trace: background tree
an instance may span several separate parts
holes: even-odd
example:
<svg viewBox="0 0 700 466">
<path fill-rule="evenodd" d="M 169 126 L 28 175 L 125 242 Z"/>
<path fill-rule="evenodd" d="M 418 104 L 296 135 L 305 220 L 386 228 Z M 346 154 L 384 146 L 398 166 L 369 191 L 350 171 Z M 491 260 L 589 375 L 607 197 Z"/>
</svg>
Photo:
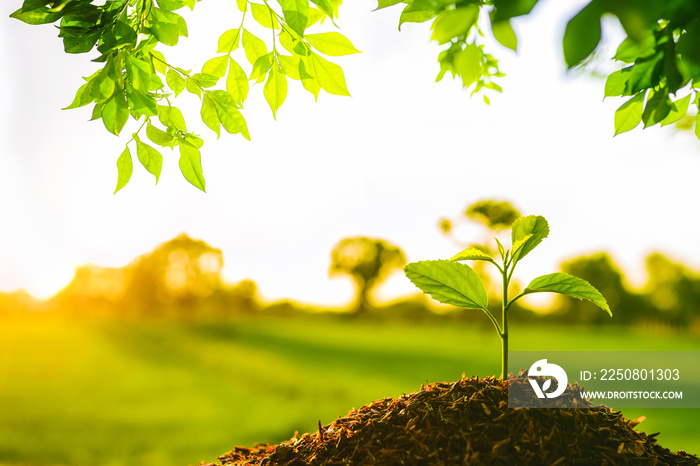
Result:
<svg viewBox="0 0 700 466">
<path fill-rule="evenodd" d="M 662 254 L 657 252 L 649 255 L 646 260 L 648 278 L 644 290 L 644 295 L 658 312 L 655 317 L 675 326 L 687 327 L 700 318 L 700 275 L 683 264 L 674 261 Z"/>
<path fill-rule="evenodd" d="M 126 309 L 140 309 L 144 314 L 163 315 L 177 313 L 193 313 L 195 305 L 209 298 L 222 287 L 221 271 L 223 267 L 223 256 L 221 250 L 212 247 L 203 241 L 192 239 L 184 233 L 175 238 L 158 246 L 150 253 L 140 256 L 127 268 L 124 289 L 124 296 L 127 301 Z"/>
<path fill-rule="evenodd" d="M 486 227 L 490 235 L 506 229 L 509 229 L 517 218 L 521 216 L 520 212 L 509 202 L 505 200 L 499 200 L 487 199 L 474 202 L 466 207 L 462 216 L 454 219 L 446 218 L 439 219 L 439 227 L 441 231 L 461 248 L 468 247 L 477 247 L 485 251 L 489 250 L 490 237 L 485 239 L 484 244 L 466 244 L 455 235 L 455 228 L 466 221 L 479 223 Z"/>
<path fill-rule="evenodd" d="M 357 316 L 365 315 L 371 306 L 370 299 L 370 294 L 373 289 L 386 278 L 392 270 L 402 268 L 406 263 L 406 259 L 401 249 L 383 240 L 364 237 L 343 238 L 331 251 L 331 264 L 329 272 L 330 276 L 341 274 L 349 275 L 356 284 L 356 299 L 353 314 Z"/>
<path fill-rule="evenodd" d="M 640 320 L 651 315 L 653 311 L 647 302 L 638 294 L 631 292 L 625 282 L 623 273 L 608 253 L 601 252 L 590 255 L 578 257 L 562 263 L 559 267 L 563 272 L 577 276 L 589 282 L 604 295 L 610 307 L 614 310 L 615 324 L 629 324 Z M 582 301 L 561 299 L 557 295 L 557 313 L 567 321 L 601 324 L 610 322 L 593 315 L 592 308 Z"/>
<path fill-rule="evenodd" d="M 297 81 L 317 98 L 321 89 L 331 94 L 349 95 L 342 68 L 326 58 L 359 52 L 348 39 L 334 31 L 309 34 L 306 29 L 337 17 L 341 0 L 280 0 L 260 3 L 235 0 L 241 16 L 220 37 L 215 57 L 208 60 L 197 74 L 167 60 L 160 48 L 177 45 L 180 37 L 188 36 L 187 23 L 176 10 L 195 7 L 196 0 L 116 0 L 94 5 L 92 0 L 25 0 L 12 17 L 31 24 L 57 23 L 66 53 L 87 53 L 96 47 L 99 54 L 94 61 L 103 67 L 85 79 L 69 109 L 93 104 L 93 119 L 101 119 L 108 131 L 118 135 L 131 117 L 142 122 L 117 160 L 117 191 L 127 184 L 133 170 L 132 151 L 135 147 L 138 160 L 158 181 L 163 158 L 156 146 L 180 150 L 180 169 L 187 180 L 202 190 L 206 187 L 201 167 L 202 138 L 189 131 L 183 114 L 172 102 L 185 90 L 201 99 L 200 119 L 218 136 L 221 129 L 250 138 L 242 110 L 251 82 L 264 83 L 263 93 L 274 116 L 286 99 L 288 78 Z M 567 23 L 563 40 L 563 58 L 569 68 L 585 67 L 595 59 L 604 34 L 600 19 L 608 14 L 617 17 L 627 36 L 613 58 L 621 67 L 606 78 L 605 95 L 625 100 L 615 114 L 615 134 L 628 131 L 643 123 L 644 127 L 682 122 L 700 137 L 700 125 L 684 116 L 698 105 L 697 83 L 700 79 L 700 4 L 694 0 L 592 0 Z M 438 55 L 438 81 L 449 73 L 488 102 L 487 91 L 501 92 L 498 59 L 486 49 L 493 47 L 492 39 L 515 51 L 519 43 L 510 21 L 531 12 L 539 0 L 378 0 L 378 8 L 402 7 L 398 27 L 408 22 L 431 22 L 431 38 L 444 48 Z M 271 33 L 261 39 L 245 28 L 253 22 Z"/>
</svg>

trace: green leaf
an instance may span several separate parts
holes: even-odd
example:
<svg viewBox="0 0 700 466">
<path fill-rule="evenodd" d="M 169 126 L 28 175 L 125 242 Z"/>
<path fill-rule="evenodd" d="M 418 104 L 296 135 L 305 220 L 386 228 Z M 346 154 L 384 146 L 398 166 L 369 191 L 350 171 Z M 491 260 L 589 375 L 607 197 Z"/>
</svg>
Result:
<svg viewBox="0 0 700 466">
<path fill-rule="evenodd" d="M 298 80 L 302 79 L 299 72 L 300 60 L 299 56 L 278 55 L 277 58 L 280 66 L 282 70 L 285 75 L 292 79 Z"/>
<path fill-rule="evenodd" d="M 601 39 L 601 12 L 596 2 L 592 2 L 584 8 L 573 18 L 567 24 L 563 40 L 564 56 L 567 66 L 571 68 L 577 65 L 587 58 L 596 48 Z"/>
<path fill-rule="evenodd" d="M 63 108 L 63 110 L 70 109 L 78 108 L 87 105 L 93 101 L 93 98 L 88 91 L 88 86 L 91 84 L 87 83 L 79 88 L 73 101 L 69 106 Z"/>
<path fill-rule="evenodd" d="M 547 220 L 541 216 L 530 215 L 518 218 L 513 224 L 511 233 L 512 245 L 517 245 L 519 240 L 531 235 L 522 246 L 518 248 L 517 255 L 514 249 L 513 256 L 514 264 L 523 258 L 546 238 L 549 233 L 549 228 Z"/>
<path fill-rule="evenodd" d="M 187 131 L 186 124 L 182 112 L 178 108 L 170 106 L 158 106 L 158 117 L 161 123 L 170 128 L 174 128 L 180 131 Z"/>
<path fill-rule="evenodd" d="M 207 88 L 215 86 L 218 81 L 219 77 L 204 73 L 195 73 L 191 78 L 192 82 L 193 81 L 202 88 Z"/>
<path fill-rule="evenodd" d="M 152 74 L 150 84 L 148 90 L 151 91 L 155 91 L 163 89 L 164 85 L 163 81 L 162 80 L 157 74 Z"/>
<path fill-rule="evenodd" d="M 295 32 L 302 37 L 309 21 L 308 13 L 309 9 L 309 0 L 281 0 L 281 4 L 284 16 L 287 23 Z"/>
<path fill-rule="evenodd" d="M 236 0 L 236 3 L 239 10 L 243 13 L 245 13 L 247 10 L 247 4 L 248 4 L 247 0 Z"/>
<path fill-rule="evenodd" d="M 632 67 L 627 67 L 609 74 L 606 80 L 604 95 L 605 97 L 612 96 L 623 96 L 632 95 L 629 84 L 630 75 Z"/>
<path fill-rule="evenodd" d="M 143 92 L 148 92 L 151 81 L 152 73 L 152 69 L 150 63 L 144 61 L 136 58 L 130 55 L 127 55 L 126 64 L 125 62 L 127 73 L 131 81 L 132 86 L 136 89 Z"/>
<path fill-rule="evenodd" d="M 671 93 L 675 94 L 678 90 L 688 84 L 690 77 L 684 68 L 682 63 L 678 57 L 675 44 L 672 40 L 668 40 L 664 45 L 664 56 L 661 73 L 665 79 L 665 86 L 667 93 Z"/>
<path fill-rule="evenodd" d="M 207 74 L 213 76 L 217 78 L 222 78 L 226 73 L 229 59 L 228 55 L 221 55 L 223 56 L 216 57 L 209 60 L 203 65 L 202 70 L 202 74 Z"/>
<path fill-rule="evenodd" d="M 232 96 L 227 91 L 216 90 L 209 93 L 215 105 L 216 113 L 221 124 L 228 133 L 233 134 L 241 133 L 246 140 L 250 140 L 250 136 L 248 130 L 247 125 L 243 116 L 237 108 L 236 103 Z"/>
<path fill-rule="evenodd" d="M 464 87 L 467 88 L 479 79 L 482 75 L 482 64 L 483 54 L 481 49 L 476 44 L 468 44 L 465 49 L 454 54 L 452 62 L 452 66 L 455 72 L 461 77 Z"/>
<path fill-rule="evenodd" d="M 680 54 L 681 63 L 688 71 L 691 77 L 696 78 L 700 75 L 700 48 L 696 47 L 700 40 L 700 21 L 697 19 L 686 27 L 685 31 L 680 37 L 676 45 L 676 49 Z"/>
<path fill-rule="evenodd" d="M 529 14 L 537 2 L 539 0 L 498 0 L 494 2 L 495 6 L 492 21 L 494 22 L 498 22 L 515 17 Z"/>
<path fill-rule="evenodd" d="M 422 291 L 441 303 L 453 305 L 469 309 L 481 309 L 487 311 L 488 300 L 484 284 L 475 272 L 467 265 L 462 263 L 439 260 L 440 261 L 421 261 L 408 264 L 404 269 L 406 276 Z"/>
<path fill-rule="evenodd" d="M 700 139 L 700 114 L 699 112 L 696 116 L 695 121 L 695 127 L 694 132 L 698 139 Z"/>
<path fill-rule="evenodd" d="M 328 61 L 316 54 L 312 54 L 313 66 L 314 75 L 320 86 L 323 89 L 330 94 L 344 96 L 351 96 L 347 88 L 343 71 L 341 67 Z"/>
<path fill-rule="evenodd" d="M 177 45 L 177 42 L 180 36 L 180 26 L 176 23 L 155 21 L 151 26 L 151 31 L 158 40 L 166 45 Z M 159 11 L 166 11 L 155 8 Z"/>
<path fill-rule="evenodd" d="M 188 133 L 183 141 L 183 143 L 191 145 L 196 148 L 200 149 L 203 147 L 204 143 L 202 139 L 195 135 L 190 133 Z"/>
<path fill-rule="evenodd" d="M 116 188 L 113 194 L 115 194 L 125 186 L 129 181 L 131 177 L 133 170 L 133 165 L 131 155 L 128 146 L 127 146 L 119 157 L 116 164 L 118 171 L 118 178 Z"/>
<path fill-rule="evenodd" d="M 637 60 L 631 68 L 629 84 L 630 86 L 630 93 L 635 94 L 640 91 L 656 86 L 660 81 L 662 73 L 664 53 L 658 52 L 652 56 Z"/>
<path fill-rule="evenodd" d="M 126 100 L 120 92 L 116 92 L 105 104 L 102 110 L 101 115 L 104 124 L 108 131 L 118 136 L 129 118 L 129 112 Z"/>
<path fill-rule="evenodd" d="M 52 23 L 58 20 L 63 16 L 64 12 L 51 12 L 48 7 L 42 7 L 40 8 L 23 12 L 21 8 L 12 13 L 10 17 L 21 21 L 31 25 L 36 25 Z"/>
<path fill-rule="evenodd" d="M 427 21 L 435 17 L 442 7 L 436 6 L 431 0 L 415 0 L 406 6 L 401 13 L 399 21 L 399 31 L 402 25 L 407 22 L 420 23 Z"/>
<path fill-rule="evenodd" d="M 115 88 L 115 80 L 110 75 L 110 69 L 112 66 L 112 62 L 108 62 L 102 70 L 93 80 L 90 89 L 91 94 L 97 102 L 103 102 L 110 98 L 114 94 Z"/>
<path fill-rule="evenodd" d="M 238 105 L 242 106 L 246 99 L 249 91 L 249 87 L 248 78 L 245 72 L 236 61 L 230 58 L 230 63 L 229 72 L 226 83 L 226 89 Z"/>
<path fill-rule="evenodd" d="M 667 117 L 671 110 L 672 103 L 664 89 L 652 93 L 650 98 L 648 98 L 643 112 L 642 119 L 645 128 L 660 122 Z"/>
<path fill-rule="evenodd" d="M 308 34 L 303 38 L 320 52 L 330 56 L 340 56 L 358 53 L 360 53 L 346 37 L 339 33 L 335 32 L 325 32 L 327 33 L 312 34 Z"/>
<path fill-rule="evenodd" d="M 176 10 L 185 6 L 187 4 L 182 0 L 157 0 L 158 6 L 165 10 L 171 11 Z"/>
<path fill-rule="evenodd" d="M 315 99 L 317 102 L 321 87 L 317 79 L 311 74 L 314 65 L 311 57 L 300 57 L 299 69 L 299 73 L 303 87 L 314 96 Z"/>
<path fill-rule="evenodd" d="M 675 123 L 685 116 L 687 112 L 691 98 L 690 94 L 685 97 L 680 99 L 673 102 L 672 108 L 668 115 L 661 121 L 661 127 L 671 124 Z"/>
<path fill-rule="evenodd" d="M 294 51 L 295 43 L 299 41 L 292 37 L 291 34 L 286 31 L 284 28 L 278 35 L 279 42 L 286 51 L 294 55 Z"/>
<path fill-rule="evenodd" d="M 202 90 L 202 89 L 192 78 L 188 78 L 185 83 L 185 87 L 187 91 L 201 98 Z"/>
<path fill-rule="evenodd" d="M 476 260 L 481 260 L 485 261 L 494 262 L 490 255 L 481 250 L 477 248 L 467 248 L 462 251 L 451 258 L 450 257 L 450 261 Z"/>
<path fill-rule="evenodd" d="M 654 53 L 656 43 L 656 39 L 651 30 L 646 30 L 643 40 L 638 41 L 628 36 L 619 46 L 613 59 L 627 63 L 634 63 L 639 58 L 649 56 Z"/>
<path fill-rule="evenodd" d="M 132 112 L 135 112 L 136 116 L 133 118 L 138 119 L 140 115 L 155 116 L 158 114 L 157 104 L 155 99 L 149 94 L 145 94 L 127 85 L 127 93 L 128 105 Z"/>
<path fill-rule="evenodd" d="M 161 73 L 161 74 L 165 75 L 168 70 L 167 62 L 163 54 L 155 49 L 150 51 L 151 58 L 151 62 L 153 66 L 156 71 Z"/>
<path fill-rule="evenodd" d="M 395 5 L 404 1 L 405 0 L 378 0 L 378 5 L 375 11 L 381 9 Z"/>
<path fill-rule="evenodd" d="M 218 43 L 217 53 L 231 53 L 232 51 L 237 49 L 240 41 L 241 32 L 240 29 L 230 29 L 222 34 L 219 38 Z"/>
<path fill-rule="evenodd" d="M 149 122 L 147 125 L 146 133 L 149 140 L 158 145 L 162 147 L 169 147 L 173 148 L 175 144 L 175 140 L 173 136 L 167 132 L 163 131 L 159 129 L 154 126 Z"/>
<path fill-rule="evenodd" d="M 271 70 L 263 90 L 264 96 L 272 111 L 274 120 L 276 117 L 277 110 L 281 107 L 285 100 L 287 95 L 287 83 L 286 76 L 281 72 L 277 66 L 274 66 Z"/>
<path fill-rule="evenodd" d="M 444 11 L 436 18 L 432 25 L 433 31 L 431 39 L 437 40 L 440 45 L 451 41 L 452 39 L 467 35 L 472 26 L 474 25 L 479 15 L 479 7 L 475 5 L 466 6 Z"/>
<path fill-rule="evenodd" d="M 494 237 L 495 242 L 497 243 L 497 247 L 500 255 L 504 262 L 506 261 L 505 257 L 506 257 L 505 249 L 502 244 L 499 240 L 498 238 Z"/>
<path fill-rule="evenodd" d="M 101 31 L 96 31 L 89 34 L 86 30 L 86 34 L 74 37 L 72 36 L 63 37 L 64 47 L 64 51 L 67 53 L 76 54 L 89 52 L 92 49 L 102 33 Z"/>
<path fill-rule="evenodd" d="M 213 131 L 217 134 L 217 138 L 220 137 L 220 122 L 216 111 L 216 107 L 209 92 L 203 94 L 202 105 L 200 114 L 203 122 Z"/>
<path fill-rule="evenodd" d="M 245 29 L 243 29 L 242 42 L 246 57 L 253 66 L 258 59 L 258 58 L 268 53 L 265 43 L 254 35 L 250 33 Z"/>
<path fill-rule="evenodd" d="M 522 293 L 524 295 L 539 292 L 553 292 L 562 294 L 582 300 L 590 301 L 612 316 L 612 313 L 605 299 L 599 291 L 588 282 L 582 279 L 563 273 L 554 273 L 535 278 Z"/>
<path fill-rule="evenodd" d="M 492 26 L 492 32 L 495 38 L 501 45 L 514 51 L 517 51 L 517 37 L 512 27 L 510 20 L 505 20 L 494 23 Z"/>
<path fill-rule="evenodd" d="M 48 0 L 24 0 L 21 10 L 22 12 L 26 12 L 38 9 L 44 7 L 51 2 Z"/>
<path fill-rule="evenodd" d="M 529 234 L 525 236 L 524 236 L 513 243 L 512 248 L 512 252 L 513 256 L 519 256 L 521 249 L 527 244 L 528 240 L 534 236 L 533 234 Z"/>
<path fill-rule="evenodd" d="M 174 41 L 176 43 L 171 43 L 171 44 L 161 41 L 167 45 L 176 45 L 179 36 L 187 36 L 188 34 L 186 22 L 179 14 L 159 8 L 152 8 L 153 23 L 152 27 L 165 27 L 167 30 L 168 37 L 172 42 L 173 38 L 172 35 L 175 34 Z M 170 26 L 175 26 L 175 29 L 174 29 Z M 156 36 L 159 40 L 161 39 L 157 36 Z"/>
<path fill-rule="evenodd" d="M 336 12 L 334 6 L 330 0 L 311 0 L 315 5 L 329 17 L 332 18 L 334 17 Z M 339 3 L 341 2 L 336 2 Z"/>
<path fill-rule="evenodd" d="M 175 70 L 169 69 L 166 75 L 166 81 L 170 89 L 178 96 L 185 88 L 186 83 L 184 78 Z"/>
<path fill-rule="evenodd" d="M 101 118 L 101 113 L 104 106 L 104 103 L 96 103 L 94 104 L 93 109 L 90 121 L 93 121 Z"/>
<path fill-rule="evenodd" d="M 642 118 L 644 99 L 646 91 L 642 91 L 623 104 L 616 110 L 614 118 L 615 135 L 617 135 L 634 129 L 640 122 Z"/>
<path fill-rule="evenodd" d="M 279 23 L 276 18 L 273 11 L 267 6 L 255 3 L 250 3 L 250 9 L 254 19 L 261 25 L 264 27 L 272 29 L 279 29 Z"/>
<path fill-rule="evenodd" d="M 258 58 L 253 66 L 249 80 L 259 80 L 260 78 L 265 76 L 272 66 L 274 58 L 274 52 L 271 52 Z"/>
<path fill-rule="evenodd" d="M 137 156 L 139 160 L 149 173 L 153 174 L 155 176 L 157 184 L 162 168 L 162 156 L 156 149 L 149 145 L 144 143 L 139 139 L 137 134 L 134 134 L 133 137 L 137 145 Z"/>
<path fill-rule="evenodd" d="M 180 153 L 179 166 L 182 173 L 187 180 L 196 187 L 205 192 L 205 180 L 202 172 L 200 151 L 195 147 L 188 144 L 181 144 L 179 147 Z"/>
<path fill-rule="evenodd" d="M 306 25 L 306 29 L 307 29 L 319 21 L 323 20 L 327 16 L 322 12 L 315 8 L 309 8 L 307 12 L 308 20 Z"/>
</svg>

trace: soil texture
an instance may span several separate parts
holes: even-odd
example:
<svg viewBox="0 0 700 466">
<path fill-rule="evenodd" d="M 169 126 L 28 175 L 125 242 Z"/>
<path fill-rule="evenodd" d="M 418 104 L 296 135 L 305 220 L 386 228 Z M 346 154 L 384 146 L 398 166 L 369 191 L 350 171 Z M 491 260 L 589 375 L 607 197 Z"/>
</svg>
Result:
<svg viewBox="0 0 700 466">
<path fill-rule="evenodd" d="M 335 465 L 616 465 L 700 465 L 698 457 L 682 451 L 672 452 L 656 442 L 657 433 L 647 434 L 634 429 L 641 420 L 627 420 L 621 413 L 585 400 L 575 400 L 581 408 L 565 409 L 508 408 L 507 383 L 527 383 L 526 373 L 506 381 L 489 377 L 483 379 L 463 377 L 454 383 L 433 383 L 422 386 L 419 391 L 396 398 L 385 398 L 356 409 L 324 426 L 319 422 L 319 430 L 313 433 L 296 434 L 290 439 L 279 444 L 258 444 L 252 447 L 239 446 L 219 457 L 220 463 L 201 463 L 207 466 L 238 466 L 249 465 L 272 466 Z M 576 394 L 580 387 L 574 384 L 572 393 Z"/>
</svg>

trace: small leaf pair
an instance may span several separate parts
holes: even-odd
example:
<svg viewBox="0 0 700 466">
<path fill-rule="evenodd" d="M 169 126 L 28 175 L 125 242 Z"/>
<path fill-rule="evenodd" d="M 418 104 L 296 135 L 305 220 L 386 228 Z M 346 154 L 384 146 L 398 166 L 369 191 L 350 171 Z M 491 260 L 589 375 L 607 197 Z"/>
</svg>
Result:
<svg viewBox="0 0 700 466">
<path fill-rule="evenodd" d="M 408 278 L 422 291 L 441 303 L 453 305 L 465 308 L 483 310 L 494 325 L 502 342 L 502 378 L 507 377 L 508 347 L 508 311 L 513 303 L 522 297 L 532 293 L 552 292 L 591 302 L 613 316 L 605 299 L 598 290 L 585 280 L 563 273 L 554 273 L 535 278 L 522 292 L 512 299 L 508 300 L 508 293 L 513 271 L 517 263 L 533 250 L 549 233 L 548 223 L 543 216 L 528 216 L 517 219 L 513 224 L 511 236 L 513 249 L 507 251 L 496 238 L 501 264 L 487 253 L 476 248 L 468 248 L 447 260 L 420 261 L 408 264 L 404 270 Z M 499 269 L 503 282 L 503 288 L 500 324 L 489 309 L 486 287 L 475 271 L 469 266 L 461 262 L 473 260 L 489 262 Z"/>
</svg>

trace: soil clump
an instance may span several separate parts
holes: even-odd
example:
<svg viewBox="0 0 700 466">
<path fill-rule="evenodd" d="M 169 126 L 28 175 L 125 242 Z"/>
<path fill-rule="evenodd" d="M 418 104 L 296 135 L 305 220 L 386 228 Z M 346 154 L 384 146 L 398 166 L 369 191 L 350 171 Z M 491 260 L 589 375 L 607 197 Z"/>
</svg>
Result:
<svg viewBox="0 0 700 466">
<path fill-rule="evenodd" d="M 324 426 L 319 422 L 319 431 L 295 436 L 279 444 L 258 444 L 253 447 L 237 447 L 218 458 L 223 466 L 388 465 L 619 465 L 700 465 L 698 457 L 682 451 L 674 453 L 658 444 L 655 438 L 659 433 L 647 434 L 633 429 L 642 420 L 627 420 L 620 412 L 582 400 L 574 401 L 581 407 L 573 409 L 508 408 L 508 383 L 527 383 L 526 372 L 505 382 L 491 377 L 483 379 L 463 377 L 455 383 L 433 383 L 422 386 L 419 391 L 396 398 L 386 398 L 375 401 Z M 574 384 L 572 393 L 577 394 L 580 387 Z M 210 463 L 205 466 L 216 466 L 220 463 Z"/>
</svg>

